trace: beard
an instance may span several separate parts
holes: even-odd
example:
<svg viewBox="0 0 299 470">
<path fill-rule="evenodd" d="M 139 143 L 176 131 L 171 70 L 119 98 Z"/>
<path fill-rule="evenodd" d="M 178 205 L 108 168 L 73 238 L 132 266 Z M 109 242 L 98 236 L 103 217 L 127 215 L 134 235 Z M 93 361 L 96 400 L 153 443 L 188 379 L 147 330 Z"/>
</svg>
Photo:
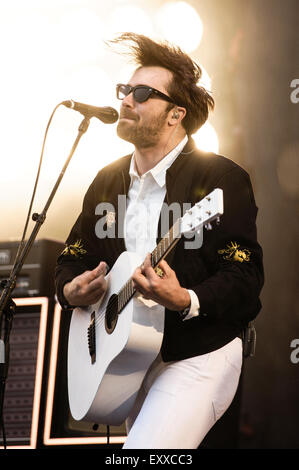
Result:
<svg viewBox="0 0 299 470">
<path fill-rule="evenodd" d="M 117 126 L 117 135 L 124 140 L 125 140 L 140 148 L 148 148 L 153 146 L 157 144 L 160 138 L 163 133 L 163 129 L 167 112 L 163 111 L 160 115 L 150 118 L 141 125 L 139 121 L 138 117 L 129 112 L 124 111 L 120 116 L 130 118 L 130 121 L 120 119 Z"/>
</svg>

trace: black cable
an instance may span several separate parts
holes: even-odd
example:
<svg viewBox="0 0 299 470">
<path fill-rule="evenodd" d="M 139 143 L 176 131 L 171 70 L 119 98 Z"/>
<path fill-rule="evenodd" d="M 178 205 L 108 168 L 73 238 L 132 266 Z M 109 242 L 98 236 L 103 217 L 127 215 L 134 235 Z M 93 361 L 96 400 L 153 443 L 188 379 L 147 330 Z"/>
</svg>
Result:
<svg viewBox="0 0 299 470">
<path fill-rule="evenodd" d="M 58 107 L 62 105 L 64 103 L 60 102 L 54 109 L 49 119 L 46 129 L 43 142 L 41 154 L 38 168 L 36 178 L 32 195 L 31 200 L 29 207 L 27 216 L 23 233 L 21 241 L 18 248 L 15 261 L 15 266 L 18 261 L 24 245 L 25 241 L 26 234 L 30 218 L 32 208 L 36 192 L 40 174 L 43 158 L 45 145 L 48 132 L 51 122 L 56 111 Z"/>
</svg>

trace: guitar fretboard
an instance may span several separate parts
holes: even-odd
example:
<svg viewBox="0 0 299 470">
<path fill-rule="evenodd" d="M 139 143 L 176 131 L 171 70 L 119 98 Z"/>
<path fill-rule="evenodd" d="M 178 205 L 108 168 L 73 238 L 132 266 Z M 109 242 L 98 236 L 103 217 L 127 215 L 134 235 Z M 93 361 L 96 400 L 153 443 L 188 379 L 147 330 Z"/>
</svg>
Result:
<svg viewBox="0 0 299 470">
<path fill-rule="evenodd" d="M 151 254 L 151 264 L 154 269 L 159 263 L 168 253 L 175 245 L 180 238 L 181 234 L 180 229 L 180 219 L 178 219 L 169 231 L 160 241 Z M 118 295 L 118 314 L 123 309 L 133 296 L 136 291 L 134 287 L 131 279 L 129 279 L 119 292 Z"/>
</svg>

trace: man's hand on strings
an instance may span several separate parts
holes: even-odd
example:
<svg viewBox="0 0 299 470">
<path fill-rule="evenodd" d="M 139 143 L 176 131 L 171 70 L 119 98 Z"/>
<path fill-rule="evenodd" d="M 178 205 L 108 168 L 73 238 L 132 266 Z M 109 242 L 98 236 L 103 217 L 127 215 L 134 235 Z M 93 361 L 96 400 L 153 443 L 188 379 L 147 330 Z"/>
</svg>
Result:
<svg viewBox="0 0 299 470">
<path fill-rule="evenodd" d="M 151 261 L 151 255 L 148 253 L 142 266 L 137 268 L 132 276 L 133 284 L 136 290 L 142 294 L 145 299 L 150 299 L 171 310 L 180 311 L 190 306 L 191 300 L 188 291 L 180 285 L 175 273 L 170 267 L 166 261 L 162 260 L 159 264 L 158 269 L 158 273 L 152 268 Z"/>
<path fill-rule="evenodd" d="M 84 306 L 91 305 L 99 301 L 107 288 L 107 282 L 105 278 L 107 266 L 105 262 L 100 262 L 96 268 L 90 271 L 86 271 L 82 274 L 77 276 L 70 282 L 65 284 L 63 292 L 66 299 L 71 306 Z"/>
</svg>

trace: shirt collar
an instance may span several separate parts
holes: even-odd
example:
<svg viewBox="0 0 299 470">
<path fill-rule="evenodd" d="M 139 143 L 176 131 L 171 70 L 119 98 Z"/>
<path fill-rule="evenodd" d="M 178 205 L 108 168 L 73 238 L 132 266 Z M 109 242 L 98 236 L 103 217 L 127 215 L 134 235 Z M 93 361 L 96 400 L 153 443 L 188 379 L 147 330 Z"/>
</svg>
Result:
<svg viewBox="0 0 299 470">
<path fill-rule="evenodd" d="M 188 140 L 187 134 L 176 147 L 171 151 L 160 161 L 150 170 L 143 175 L 151 174 L 159 186 L 162 187 L 165 185 L 166 175 L 167 170 L 172 164 L 181 152 Z M 134 178 L 140 178 L 135 168 L 135 157 L 134 152 L 131 159 L 129 172 L 131 179 L 131 183 Z"/>
</svg>

